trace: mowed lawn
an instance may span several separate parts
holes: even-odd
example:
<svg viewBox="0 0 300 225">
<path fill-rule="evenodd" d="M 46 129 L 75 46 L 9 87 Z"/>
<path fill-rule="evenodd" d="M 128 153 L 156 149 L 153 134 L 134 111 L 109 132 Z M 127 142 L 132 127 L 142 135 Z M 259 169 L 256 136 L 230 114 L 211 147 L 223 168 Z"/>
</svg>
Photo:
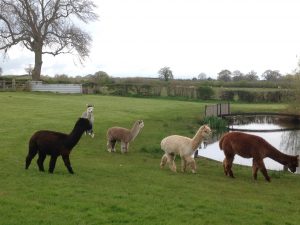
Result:
<svg viewBox="0 0 300 225">
<path fill-rule="evenodd" d="M 252 181 L 252 171 L 250 167 L 234 166 L 236 180 L 224 177 L 222 163 L 202 158 L 197 159 L 197 174 L 181 173 L 179 156 L 176 160 L 178 172 L 173 174 L 168 168 L 161 170 L 159 167 L 160 159 L 163 154 L 160 148 L 160 142 L 163 137 L 173 134 L 179 134 L 192 137 L 199 127 L 198 121 L 203 115 L 205 103 L 184 101 L 88 95 L 65 95 L 42 93 L 1 92 L 0 100 L 0 224 L 7 225 L 17 224 L 24 225 L 64 225 L 133 224 L 139 225 L 192 224 L 299 224 L 300 218 L 300 176 L 286 172 L 268 171 L 273 182 L 267 184 L 260 173 L 257 182 Z M 28 170 L 23 169 L 28 149 L 28 140 L 35 131 L 45 129 L 69 133 L 85 108 L 86 103 L 93 103 L 95 107 L 95 139 L 84 135 L 72 152 L 70 158 L 75 174 L 69 174 L 60 157 L 53 174 L 38 171 L 35 158 Z M 136 119 L 144 119 L 145 126 L 134 142 L 130 144 L 129 154 L 121 154 L 117 144 L 118 152 L 112 154 L 106 151 L 106 131 L 108 127 L 115 126 L 131 127 Z M 269 111 L 278 112 L 284 110 L 284 104 L 233 104 L 232 111 Z M 44 166 L 48 170 L 49 159 L 47 156 Z"/>
</svg>

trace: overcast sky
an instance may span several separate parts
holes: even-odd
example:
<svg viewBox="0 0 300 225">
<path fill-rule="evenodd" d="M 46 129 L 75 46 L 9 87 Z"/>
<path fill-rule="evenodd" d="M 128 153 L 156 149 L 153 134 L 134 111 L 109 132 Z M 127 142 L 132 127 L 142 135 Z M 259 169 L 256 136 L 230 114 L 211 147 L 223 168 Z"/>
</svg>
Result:
<svg viewBox="0 0 300 225">
<path fill-rule="evenodd" d="M 99 19 L 85 27 L 93 37 L 93 41 L 90 56 L 82 66 L 73 55 L 49 56 L 44 56 L 43 61 L 42 74 L 46 75 L 65 74 L 71 76 L 93 74 L 98 71 L 104 71 L 114 77 L 158 77 L 157 71 L 161 68 L 167 66 L 172 70 L 175 78 L 189 78 L 198 77 L 199 73 L 204 72 L 209 77 L 217 78 L 217 73 L 226 68 L 231 71 L 238 70 L 244 73 L 254 70 L 260 76 L 266 69 L 278 70 L 283 74 L 290 73 L 296 68 L 300 53 L 300 0 L 294 0 L 96 0 Z M 34 63 L 33 53 L 19 47 L 14 47 L 10 52 L 7 59 L 0 58 L 0 66 L 3 70 L 3 74 L 25 74 L 24 68 Z"/>
</svg>

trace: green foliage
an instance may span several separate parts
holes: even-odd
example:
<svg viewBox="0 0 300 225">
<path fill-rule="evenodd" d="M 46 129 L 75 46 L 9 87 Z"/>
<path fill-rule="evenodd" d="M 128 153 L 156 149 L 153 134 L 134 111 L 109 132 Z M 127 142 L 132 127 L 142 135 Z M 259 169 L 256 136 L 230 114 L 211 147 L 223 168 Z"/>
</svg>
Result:
<svg viewBox="0 0 300 225">
<path fill-rule="evenodd" d="M 219 117 L 211 116 L 209 117 L 205 117 L 201 120 L 198 122 L 201 124 L 207 124 L 209 125 L 211 129 L 220 130 L 225 130 L 228 126 L 228 125 L 227 121 Z"/>
<path fill-rule="evenodd" d="M 205 86 L 201 86 L 197 88 L 197 97 L 198 99 L 207 100 L 212 99 L 214 95 L 214 89 L 213 91 L 212 87 Z"/>
<path fill-rule="evenodd" d="M 220 95 L 220 99 L 226 101 L 233 101 L 234 99 L 235 92 L 230 90 L 224 90 L 226 91 L 222 91 Z"/>
<path fill-rule="evenodd" d="M 248 102 L 254 102 L 255 98 L 255 93 L 252 92 L 239 90 L 239 91 L 236 92 L 237 95 L 239 100 L 241 101 Z"/>
</svg>

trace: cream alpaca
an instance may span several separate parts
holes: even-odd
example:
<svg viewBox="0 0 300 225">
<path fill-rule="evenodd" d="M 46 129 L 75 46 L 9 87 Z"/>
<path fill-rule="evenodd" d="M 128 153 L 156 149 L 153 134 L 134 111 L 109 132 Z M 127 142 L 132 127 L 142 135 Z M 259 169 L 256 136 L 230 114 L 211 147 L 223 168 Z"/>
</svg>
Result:
<svg viewBox="0 0 300 225">
<path fill-rule="evenodd" d="M 176 165 L 174 161 L 176 155 L 180 155 L 181 159 L 181 172 L 185 172 L 187 165 L 191 167 L 192 172 L 195 173 L 196 171 L 196 165 L 195 161 L 192 157 L 193 154 L 202 141 L 211 134 L 211 130 L 209 126 L 203 124 L 198 130 L 194 137 L 192 139 L 190 138 L 178 135 L 172 135 L 164 138 L 161 142 L 161 149 L 166 153 L 162 157 L 160 167 L 163 168 L 167 162 L 171 170 L 176 172 Z"/>
<path fill-rule="evenodd" d="M 130 142 L 134 140 L 144 126 L 144 122 L 141 120 L 139 120 L 135 122 L 133 126 L 130 130 L 125 128 L 119 127 L 112 127 L 107 130 L 107 150 L 110 152 L 115 152 L 115 145 L 117 141 L 120 142 L 121 142 L 121 152 L 124 153 L 128 152 L 129 144 Z"/>
</svg>

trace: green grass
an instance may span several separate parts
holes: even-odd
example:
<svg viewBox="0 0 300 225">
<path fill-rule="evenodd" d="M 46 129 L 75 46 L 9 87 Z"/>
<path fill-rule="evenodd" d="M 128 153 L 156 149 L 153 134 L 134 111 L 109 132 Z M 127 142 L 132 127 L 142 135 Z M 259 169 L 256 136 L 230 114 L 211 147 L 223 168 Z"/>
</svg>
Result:
<svg viewBox="0 0 300 225">
<path fill-rule="evenodd" d="M 299 196 L 300 176 L 285 172 L 269 172 L 272 182 L 266 183 L 260 173 L 257 183 L 251 179 L 251 167 L 234 166 L 236 180 L 224 177 L 221 163 L 202 158 L 197 159 L 198 173 L 173 173 L 167 168 L 160 170 L 159 165 L 162 154 L 159 145 L 162 138 L 171 134 L 193 136 L 199 126 L 198 122 L 204 110 L 204 103 L 167 100 L 117 97 L 89 95 L 65 95 L 34 93 L 2 93 L 0 95 L 0 137 L 1 142 L 0 157 L 0 224 L 7 225 L 17 224 L 24 225 L 50 225 L 133 224 L 163 224 L 267 224 L 299 224 L 300 216 L 300 200 Z M 40 129 L 48 129 L 69 133 L 77 119 L 85 108 L 85 103 L 93 103 L 95 107 L 95 139 L 84 135 L 71 154 L 71 161 L 75 174 L 69 174 L 61 159 L 58 159 L 54 174 L 42 173 L 38 171 L 35 157 L 28 171 L 24 169 L 24 163 L 27 152 L 28 141 L 33 132 Z M 119 151 L 113 155 L 106 151 L 105 133 L 107 128 L 114 125 L 130 127 L 135 119 L 144 119 L 145 126 L 140 134 L 130 146 L 130 153 L 122 155 Z M 232 104 L 233 111 L 281 111 L 286 106 L 278 104 Z M 45 162 L 45 168 L 48 168 L 49 158 Z M 176 166 L 180 167 L 180 162 L 178 157 Z"/>
</svg>

